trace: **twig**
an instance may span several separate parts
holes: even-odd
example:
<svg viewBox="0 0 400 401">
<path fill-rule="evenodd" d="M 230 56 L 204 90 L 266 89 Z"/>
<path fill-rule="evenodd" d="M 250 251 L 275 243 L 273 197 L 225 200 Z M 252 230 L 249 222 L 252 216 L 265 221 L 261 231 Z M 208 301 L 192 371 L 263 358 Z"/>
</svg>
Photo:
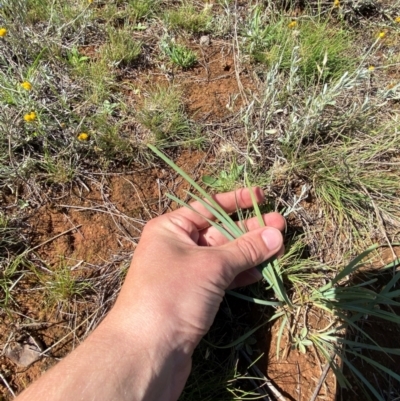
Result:
<svg viewBox="0 0 400 401">
<path fill-rule="evenodd" d="M 250 382 L 255 388 L 256 391 L 260 394 L 260 398 L 256 398 L 266 401 L 272 401 L 265 389 L 261 386 L 257 385 L 257 384 L 254 379 L 250 378 L 248 378 Z"/>
<path fill-rule="evenodd" d="M 147 213 L 150 219 L 154 218 L 153 217 L 149 210 L 146 206 L 142 200 L 138 191 L 136 187 L 131 181 L 124 177 L 121 177 L 132 186 L 135 191 L 140 202 L 143 208 Z"/>
<path fill-rule="evenodd" d="M 245 103 L 248 106 L 249 102 L 245 93 L 240 77 L 239 68 L 240 68 L 239 55 L 239 46 L 237 28 L 238 23 L 237 12 L 238 14 L 237 5 L 237 0 L 235 3 L 235 11 L 234 15 L 235 19 L 234 26 L 233 51 L 233 56 L 235 72 L 237 83 L 242 99 Z"/>
<path fill-rule="evenodd" d="M 120 212 L 116 209 L 119 213 L 114 213 L 108 210 L 109 209 L 105 210 L 99 208 L 95 208 L 76 206 L 62 204 L 59 204 L 58 207 L 63 207 L 73 209 L 75 209 L 79 211 L 91 211 L 103 213 L 112 215 L 129 220 L 131 220 L 139 224 L 144 225 L 146 223 L 141 220 L 134 218 L 128 216 Z M 141 231 L 135 227 L 132 227 L 139 232 Z"/>
<path fill-rule="evenodd" d="M 43 246 L 48 243 L 72 231 L 76 230 L 82 226 L 83 225 L 78 225 L 55 236 L 34 247 L 27 250 L 26 253 L 28 253 Z"/>
<path fill-rule="evenodd" d="M 301 378 L 299 364 L 297 360 L 297 366 L 298 380 L 297 387 L 298 397 L 298 401 L 302 400 L 301 399 Z"/>
<path fill-rule="evenodd" d="M 244 350 L 240 350 L 240 352 L 251 365 L 250 366 L 252 370 L 253 368 L 254 373 L 261 379 L 259 380 L 263 380 L 270 391 L 278 401 L 286 401 L 286 400 L 276 387 L 273 384 L 260 370 L 253 362 L 251 359 Z"/>
<path fill-rule="evenodd" d="M 0 377 L 4 383 L 7 388 L 15 399 L 16 396 L 12 389 L 2 374 L 0 372 Z"/>
<path fill-rule="evenodd" d="M 56 346 L 67 338 L 72 334 L 79 328 L 85 324 L 87 322 L 94 316 L 96 315 L 101 308 L 102 306 L 98 308 L 82 322 L 76 326 L 74 330 L 70 332 L 65 335 L 60 339 L 44 350 L 40 353 L 40 356 L 44 356 L 42 355 L 48 356 L 50 356 L 46 354 L 53 349 Z"/>
<path fill-rule="evenodd" d="M 310 401 L 315 401 L 323 384 L 325 381 L 327 375 L 330 368 L 330 364 L 331 363 L 327 362 L 323 370 L 319 380 L 315 389 L 310 399 Z M 333 356 L 334 359 L 335 355 L 335 353 Z"/>
</svg>

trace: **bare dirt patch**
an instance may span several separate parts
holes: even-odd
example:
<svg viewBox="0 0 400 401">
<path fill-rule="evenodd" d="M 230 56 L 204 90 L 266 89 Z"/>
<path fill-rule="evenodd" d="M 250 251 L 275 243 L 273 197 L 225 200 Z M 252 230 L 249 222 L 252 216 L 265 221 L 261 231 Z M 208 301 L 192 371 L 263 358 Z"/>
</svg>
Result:
<svg viewBox="0 0 400 401">
<path fill-rule="evenodd" d="M 236 73 L 233 45 L 215 42 L 208 46 L 200 47 L 201 57 L 197 66 L 194 70 L 182 75 L 182 84 L 189 113 L 193 115 L 195 119 L 206 121 L 214 121 L 227 116 L 238 110 L 243 104 L 238 81 L 249 91 L 253 90 L 254 86 L 251 78 L 248 72 L 244 68 Z"/>
<path fill-rule="evenodd" d="M 266 331 L 259 333 L 257 338 L 263 352 L 264 356 L 259 363 L 260 368 L 287 400 L 294 401 L 306 401 L 310 400 L 320 379 L 325 363 L 323 356 L 313 347 L 308 347 L 305 354 L 301 353 L 298 349 L 291 349 L 291 339 L 288 337 L 286 328 L 279 347 L 279 359 L 277 356 L 277 340 L 280 327 L 280 322 L 279 320 Z M 323 382 L 317 399 L 334 400 L 336 392 L 336 381 L 332 371 L 329 371 L 326 378 Z M 319 330 L 327 327 L 329 323 L 323 313 L 317 310 L 313 311 L 307 311 L 307 325 L 314 330 Z"/>
</svg>

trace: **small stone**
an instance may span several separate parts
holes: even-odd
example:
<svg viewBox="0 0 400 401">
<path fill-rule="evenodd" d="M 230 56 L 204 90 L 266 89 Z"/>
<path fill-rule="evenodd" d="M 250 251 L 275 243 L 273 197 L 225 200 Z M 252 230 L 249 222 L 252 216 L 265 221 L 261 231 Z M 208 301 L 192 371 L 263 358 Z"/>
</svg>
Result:
<svg viewBox="0 0 400 401">
<path fill-rule="evenodd" d="M 18 365 L 22 367 L 27 367 L 41 358 L 41 352 L 43 351 L 43 347 L 40 341 L 36 340 L 31 336 L 30 336 L 23 341 L 15 342 L 8 344 L 5 350 L 5 356 Z"/>
<path fill-rule="evenodd" d="M 204 35 L 200 37 L 200 45 L 203 46 L 210 46 L 211 42 L 211 40 L 209 36 L 208 35 Z"/>
</svg>

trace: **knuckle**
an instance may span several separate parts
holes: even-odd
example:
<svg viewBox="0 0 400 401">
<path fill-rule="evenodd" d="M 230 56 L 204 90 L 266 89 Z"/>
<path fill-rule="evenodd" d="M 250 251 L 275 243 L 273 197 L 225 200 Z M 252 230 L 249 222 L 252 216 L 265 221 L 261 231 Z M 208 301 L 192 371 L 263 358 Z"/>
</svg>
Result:
<svg viewBox="0 0 400 401">
<path fill-rule="evenodd" d="M 260 263 L 260 252 L 258 248 L 254 242 L 250 239 L 245 237 L 243 237 L 238 239 L 238 248 L 244 258 L 246 263 L 250 265 L 254 266 Z"/>
<path fill-rule="evenodd" d="M 145 231 L 149 231 L 150 230 L 156 226 L 158 224 L 156 220 L 158 219 L 156 218 L 154 218 L 150 220 L 145 224 L 144 229 Z"/>
</svg>

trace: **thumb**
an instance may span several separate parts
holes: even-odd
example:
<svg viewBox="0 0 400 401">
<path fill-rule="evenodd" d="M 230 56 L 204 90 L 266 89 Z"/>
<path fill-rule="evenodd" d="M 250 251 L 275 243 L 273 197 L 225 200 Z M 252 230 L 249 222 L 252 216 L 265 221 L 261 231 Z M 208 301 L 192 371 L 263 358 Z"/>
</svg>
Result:
<svg viewBox="0 0 400 401">
<path fill-rule="evenodd" d="M 230 276 L 231 281 L 240 273 L 256 266 L 275 255 L 280 250 L 283 245 L 283 237 L 281 233 L 277 228 L 270 227 L 256 229 L 244 234 L 239 238 L 220 247 L 220 250 L 223 250 L 225 267 L 229 270 L 225 272 Z"/>
</svg>

